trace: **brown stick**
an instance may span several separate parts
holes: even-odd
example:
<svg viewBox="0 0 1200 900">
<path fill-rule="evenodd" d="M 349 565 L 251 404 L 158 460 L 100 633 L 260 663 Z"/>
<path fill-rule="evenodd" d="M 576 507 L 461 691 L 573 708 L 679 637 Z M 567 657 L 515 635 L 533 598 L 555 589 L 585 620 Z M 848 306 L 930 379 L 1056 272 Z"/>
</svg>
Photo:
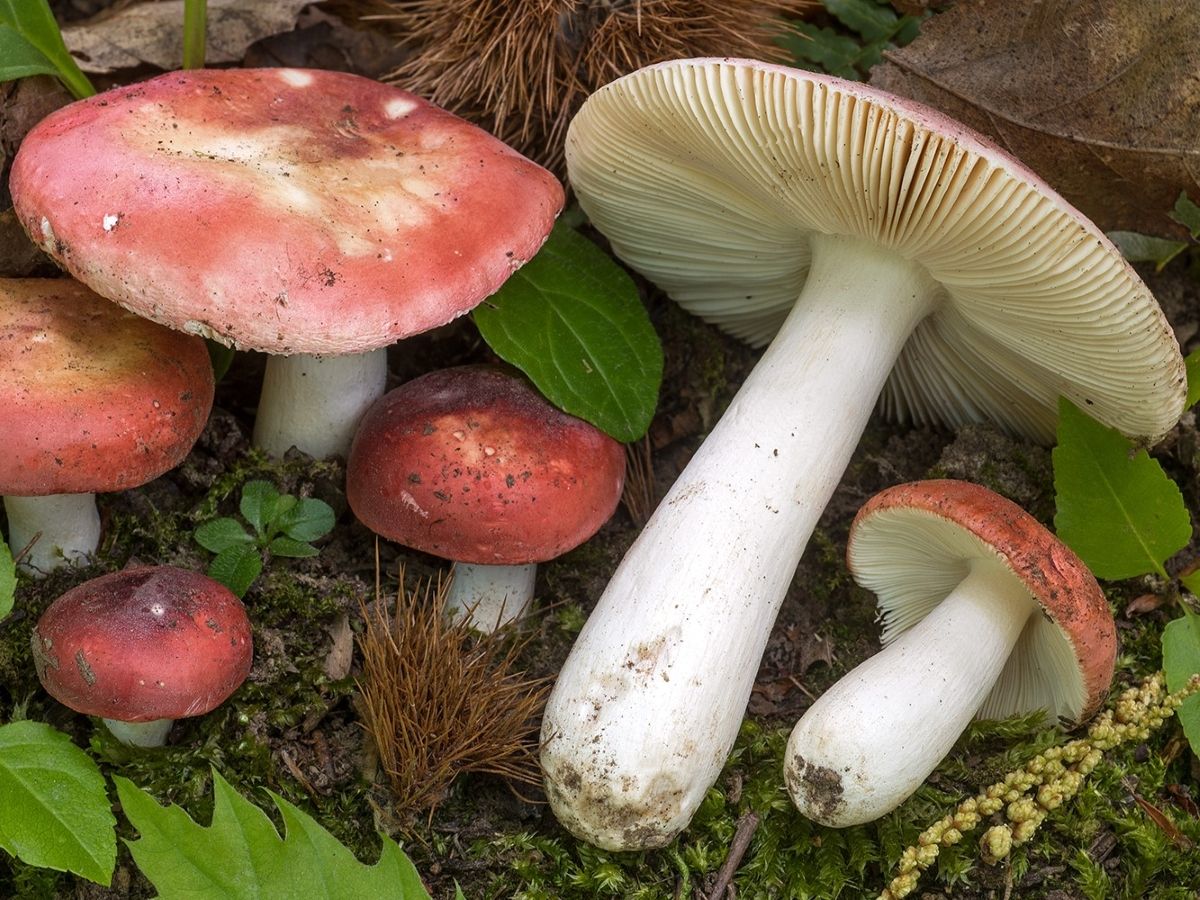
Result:
<svg viewBox="0 0 1200 900">
<path fill-rule="evenodd" d="M 715 883 L 706 900 L 723 900 L 727 889 L 749 846 L 760 820 L 758 814 L 753 811 L 749 811 L 740 817 L 726 858 L 719 872 Z"/>
</svg>

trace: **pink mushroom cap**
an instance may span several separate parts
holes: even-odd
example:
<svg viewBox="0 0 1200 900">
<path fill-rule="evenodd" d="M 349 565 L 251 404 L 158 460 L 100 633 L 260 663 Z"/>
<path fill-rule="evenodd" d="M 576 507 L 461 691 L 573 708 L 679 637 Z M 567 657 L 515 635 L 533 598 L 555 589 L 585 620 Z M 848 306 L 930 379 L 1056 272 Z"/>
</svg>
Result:
<svg viewBox="0 0 1200 900">
<path fill-rule="evenodd" d="M 201 574 L 168 565 L 126 569 L 87 581 L 63 594 L 44 612 L 33 631 L 33 654 L 38 676 L 47 692 L 74 711 L 124 722 L 138 722 L 201 715 L 214 709 L 241 685 L 251 669 L 252 641 L 250 624 L 241 602 L 227 587 Z"/>
<path fill-rule="evenodd" d="M 540 247 L 563 203 L 563 189 L 553 176 L 488 133 L 408 92 L 364 78 L 338 72 L 292 69 L 230 69 L 174 72 L 77 102 L 50 115 L 28 134 L 13 163 L 10 186 L 18 216 L 31 237 L 71 273 L 100 294 L 151 320 L 240 347 L 275 353 L 339 354 L 373 350 L 452 320 L 492 293 Z"/>
<path fill-rule="evenodd" d="M 0 279 L 0 493 L 25 496 L 116 491 L 142 485 L 178 464 L 187 455 L 203 428 L 213 401 L 214 385 L 209 355 L 201 338 L 181 334 L 120 309 L 71 279 Z"/>
<path fill-rule="evenodd" d="M 347 466 L 347 495 L 352 510 L 368 528 L 394 541 L 447 559 L 483 565 L 520 565 L 550 560 L 586 541 L 613 513 L 622 493 L 626 460 L 622 445 L 593 426 L 554 407 L 522 378 L 492 367 L 468 366 L 429 373 L 387 393 L 367 412 L 352 445 Z"/>
</svg>

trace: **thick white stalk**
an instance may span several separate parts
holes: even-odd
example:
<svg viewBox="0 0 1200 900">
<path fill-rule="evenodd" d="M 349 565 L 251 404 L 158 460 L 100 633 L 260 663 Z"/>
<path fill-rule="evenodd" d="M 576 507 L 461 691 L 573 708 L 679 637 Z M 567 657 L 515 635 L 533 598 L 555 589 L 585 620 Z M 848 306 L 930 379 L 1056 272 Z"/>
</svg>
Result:
<svg viewBox="0 0 1200 900">
<path fill-rule="evenodd" d="M 817 699 L 792 730 L 785 756 L 785 779 L 792 799 L 803 814 L 823 824 L 841 827 L 869 822 L 889 812 L 911 795 L 950 751 L 995 684 L 1027 620 L 1038 607 L 1024 584 L 999 562 L 978 561 L 964 580 L 929 615 L 838 681 Z"/>
<path fill-rule="evenodd" d="M 524 616 L 532 600 L 537 564 L 507 566 L 472 564 L 455 561 L 452 567 L 451 584 L 446 603 L 446 613 L 454 617 L 466 614 L 471 627 L 481 632 L 490 633 Z"/>
<path fill-rule="evenodd" d="M 346 454 L 359 422 L 368 407 L 385 392 L 387 371 L 386 347 L 368 353 L 321 357 L 304 354 L 270 356 L 267 361 L 254 428 L 253 443 L 274 457 L 281 457 L 293 446 L 317 459 Z"/>
<path fill-rule="evenodd" d="M 936 303 L 935 285 L 922 268 L 861 242 L 819 237 L 805 288 L 786 322 L 721 419 L 672 488 L 622 562 L 581 633 L 557 681 L 544 717 L 541 759 L 551 805 L 562 823 L 580 838 L 611 850 L 663 846 L 686 826 L 732 748 L 770 630 L 808 538 L 847 465 L 890 370 L 911 331 Z"/>
<path fill-rule="evenodd" d="M 35 496 L 4 496 L 4 503 L 8 524 L 8 544 L 15 555 L 37 538 L 20 564 L 23 570 L 35 575 L 42 575 L 62 566 L 85 562 L 97 549 L 101 532 L 100 518 L 93 493 Z"/>
<path fill-rule="evenodd" d="M 134 746 L 146 748 L 160 747 L 164 745 L 168 734 L 175 720 L 167 718 L 151 720 L 143 722 L 125 722 L 106 718 L 102 720 L 115 737 L 124 744 Z"/>
</svg>

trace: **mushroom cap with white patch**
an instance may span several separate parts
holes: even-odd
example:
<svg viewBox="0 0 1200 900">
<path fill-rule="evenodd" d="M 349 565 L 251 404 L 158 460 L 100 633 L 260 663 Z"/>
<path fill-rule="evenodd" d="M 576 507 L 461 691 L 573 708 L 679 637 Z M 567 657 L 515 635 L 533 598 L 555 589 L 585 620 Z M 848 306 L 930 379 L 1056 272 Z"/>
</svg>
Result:
<svg viewBox="0 0 1200 900">
<path fill-rule="evenodd" d="M 592 94 L 570 126 L 566 148 L 570 180 L 585 211 L 621 259 L 656 283 L 685 308 L 755 346 L 770 340 L 802 290 L 809 268 L 814 235 L 828 234 L 876 244 L 925 268 L 940 293 L 936 311 L 918 324 L 896 363 L 879 401 L 884 412 L 897 419 L 956 426 L 985 419 L 1041 441 L 1053 440 L 1059 394 L 1128 435 L 1157 438 L 1171 428 L 1182 411 L 1186 381 L 1177 343 L 1152 294 L 1102 233 L 1029 170 L 981 136 L 930 108 L 857 83 L 746 59 L 691 59 L 656 64 L 619 79 Z"/>
<path fill-rule="evenodd" d="M 1072 725 L 1087 719 L 1102 705 L 1113 675 L 1117 643 L 1115 625 L 1104 594 L 1085 564 L 1031 515 L 1012 502 L 974 483 L 951 480 L 930 480 L 896 485 L 872 497 L 859 511 L 851 525 L 846 560 L 856 582 L 876 594 L 883 625 L 882 641 L 886 645 L 926 616 L 964 580 L 973 561 L 998 562 L 1018 580 L 1043 612 L 1029 617 L 1001 673 L 977 714 L 984 718 L 1002 718 L 1042 709 Z"/>
<path fill-rule="evenodd" d="M 0 493 L 29 496 L 119 491 L 142 485 L 181 463 L 203 430 L 214 396 L 212 367 L 203 340 L 155 324 L 113 305 L 73 279 L 0 279 L 0 489 Z"/>
<path fill-rule="evenodd" d="M 538 250 L 563 203 L 562 188 L 552 175 L 479 128 L 403 90 L 346 73 L 291 68 L 178 71 L 71 104 L 46 118 L 28 134 L 14 161 L 10 185 L 19 219 L 35 241 L 72 274 L 102 295 L 147 318 L 238 347 L 276 353 L 338 354 L 367 352 L 452 320 L 480 302 Z"/>
</svg>

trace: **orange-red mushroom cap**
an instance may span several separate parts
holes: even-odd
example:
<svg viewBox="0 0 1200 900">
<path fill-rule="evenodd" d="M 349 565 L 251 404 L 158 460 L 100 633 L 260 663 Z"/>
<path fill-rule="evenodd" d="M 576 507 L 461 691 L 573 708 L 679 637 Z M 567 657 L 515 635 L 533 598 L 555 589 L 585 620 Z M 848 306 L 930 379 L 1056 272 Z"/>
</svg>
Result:
<svg viewBox="0 0 1200 900">
<path fill-rule="evenodd" d="M 174 72 L 77 102 L 50 115 L 27 135 L 13 163 L 10 186 L 18 216 L 33 239 L 73 274 L 102 295 L 147 318 L 232 345 L 274 353 L 340 354 L 370 351 L 450 321 L 483 300 L 540 247 L 564 201 L 557 179 L 485 131 L 403 90 L 342 72 L 292 69 L 230 69 Z"/>
<path fill-rule="evenodd" d="M 169 566 L 151 566 L 123 570 L 87 581 L 59 597 L 43 614 L 33 631 L 33 653 L 38 675 L 46 691 L 76 712 L 124 722 L 145 722 L 206 714 L 225 700 L 243 683 L 251 668 L 252 644 L 250 624 L 240 600 L 225 586 L 201 574 Z"/>
<path fill-rule="evenodd" d="M 0 493 L 25 496 L 118 491 L 142 485 L 178 464 L 186 456 L 204 427 L 213 399 L 213 375 L 207 350 L 201 338 L 181 334 L 120 309 L 71 279 L 0 279 L 0 458 Z"/>
<path fill-rule="evenodd" d="M 485 565 L 519 565 L 550 560 L 589 539 L 612 514 L 621 496 L 626 458 L 621 444 L 591 425 L 554 407 L 522 378 L 492 367 L 468 366 L 429 373 L 389 392 L 367 412 L 352 445 L 347 466 L 347 495 L 352 510 L 369 529 L 399 543 L 452 560 Z"/>
<path fill-rule="evenodd" d="M 877 594 L 884 623 L 884 644 L 924 617 L 960 583 L 972 558 L 998 559 L 1019 579 L 1045 614 L 1031 616 L 980 715 L 991 718 L 1026 713 L 1040 707 L 1074 723 L 1087 719 L 1103 704 L 1113 675 L 1117 645 L 1115 623 L 1102 590 L 1084 563 L 1037 520 L 1014 503 L 977 484 L 953 480 L 927 480 L 894 486 L 874 496 L 860 509 L 852 524 L 847 551 L 848 565 L 857 582 Z M 1067 674 L 1074 684 L 1059 683 L 1061 673 L 1049 664 L 1048 650 L 1067 641 L 1073 653 L 1076 670 Z M 1067 702 L 1069 696 L 1082 697 L 1082 704 Z"/>
</svg>

